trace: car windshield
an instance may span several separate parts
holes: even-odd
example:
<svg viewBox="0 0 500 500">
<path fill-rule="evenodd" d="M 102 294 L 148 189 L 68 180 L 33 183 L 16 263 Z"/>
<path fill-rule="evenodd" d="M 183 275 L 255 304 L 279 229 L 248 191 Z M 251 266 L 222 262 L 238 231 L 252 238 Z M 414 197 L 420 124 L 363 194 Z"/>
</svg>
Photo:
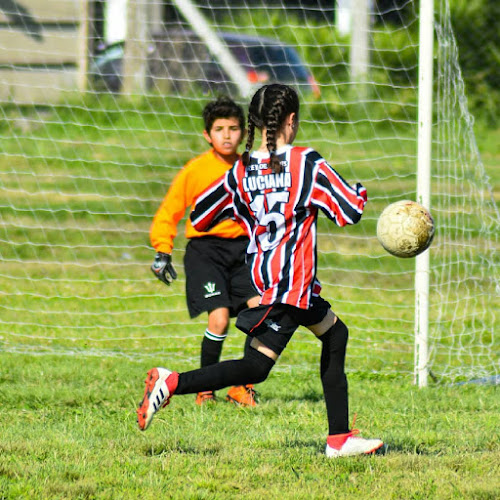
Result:
<svg viewBox="0 0 500 500">
<path fill-rule="evenodd" d="M 308 73 L 295 50 L 289 47 L 278 45 L 250 45 L 246 46 L 229 44 L 230 49 L 241 63 L 248 69 L 252 68 L 269 73 L 273 80 L 287 82 L 304 81 L 308 81 Z"/>
</svg>

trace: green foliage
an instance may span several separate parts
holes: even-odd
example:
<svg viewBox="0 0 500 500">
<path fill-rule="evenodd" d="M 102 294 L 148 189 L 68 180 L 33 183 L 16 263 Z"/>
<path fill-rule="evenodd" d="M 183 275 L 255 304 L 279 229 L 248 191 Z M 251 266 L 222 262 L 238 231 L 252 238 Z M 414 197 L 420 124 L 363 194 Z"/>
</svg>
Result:
<svg viewBox="0 0 500 500">
<path fill-rule="evenodd" d="M 404 29 L 394 26 L 379 28 L 375 31 L 373 41 L 374 50 L 372 54 L 372 63 L 374 68 L 378 68 L 377 72 L 386 74 L 388 80 L 392 85 L 401 86 L 412 86 L 416 84 L 418 77 L 418 37 L 417 24 L 415 23 Z"/>
<path fill-rule="evenodd" d="M 473 114 L 483 117 L 490 126 L 497 126 L 500 113 L 500 33 L 498 22 L 500 15 L 500 2 L 496 0 L 450 0 L 451 18 L 452 27 L 459 47 L 459 60 L 466 86 L 467 93 Z"/>
</svg>

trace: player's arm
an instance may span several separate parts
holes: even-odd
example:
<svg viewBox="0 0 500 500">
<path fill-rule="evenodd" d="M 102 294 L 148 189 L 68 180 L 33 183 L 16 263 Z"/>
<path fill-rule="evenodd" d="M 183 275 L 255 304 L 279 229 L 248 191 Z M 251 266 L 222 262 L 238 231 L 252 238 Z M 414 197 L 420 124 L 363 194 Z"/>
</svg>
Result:
<svg viewBox="0 0 500 500">
<path fill-rule="evenodd" d="M 319 164 L 311 198 L 311 203 L 319 208 L 332 220 L 338 225 L 342 227 L 348 224 L 356 224 L 361 218 L 367 199 L 367 191 L 361 183 L 357 183 L 353 186 L 349 185 L 325 160 Z"/>
<path fill-rule="evenodd" d="M 232 202 L 232 194 L 226 190 L 225 180 L 225 176 L 222 176 L 201 193 L 196 200 L 194 208 L 190 215 L 191 222 L 196 230 L 201 231 L 206 231 L 228 218 L 234 218 L 234 212 Z"/>
<path fill-rule="evenodd" d="M 175 178 L 159 208 L 153 220 L 150 230 L 150 240 L 153 247 L 157 252 L 153 263 L 151 269 L 154 275 L 161 281 L 168 285 L 177 278 L 177 274 L 173 266 L 171 254 L 173 249 L 173 243 L 177 233 L 177 225 L 184 216 L 188 203 L 186 196 L 186 183 L 187 177 L 185 168 Z"/>
</svg>

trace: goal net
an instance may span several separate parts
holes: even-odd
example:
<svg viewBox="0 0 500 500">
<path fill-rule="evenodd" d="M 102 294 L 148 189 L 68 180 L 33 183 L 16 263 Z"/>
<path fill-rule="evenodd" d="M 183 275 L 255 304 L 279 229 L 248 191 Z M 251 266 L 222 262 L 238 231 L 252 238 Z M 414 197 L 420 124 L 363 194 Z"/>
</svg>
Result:
<svg viewBox="0 0 500 500">
<path fill-rule="evenodd" d="M 190 320 L 185 303 L 183 257 L 186 241 L 181 223 L 172 258 L 180 278 L 167 289 L 148 269 L 154 257 L 148 235 L 152 218 L 176 173 L 188 160 L 206 150 L 201 112 L 205 104 L 224 91 L 248 109 L 246 92 L 275 79 L 296 86 L 301 96 L 301 122 L 296 144 L 315 147 L 350 183 L 361 181 L 368 189 L 369 202 L 360 225 L 341 229 L 319 216 L 319 272 L 323 295 L 350 328 L 347 369 L 352 372 L 412 378 L 414 369 L 415 260 L 390 257 L 376 241 L 376 221 L 383 208 L 394 201 L 416 198 L 418 75 L 418 2 L 350 2 L 373 10 L 351 16 L 348 2 L 293 2 L 195 1 L 195 14 L 180 9 L 191 2 L 140 0 L 97 2 L 72 0 L 22 1 L 0 9 L 0 110 L 0 350 L 9 353 L 121 357 L 183 369 L 197 366 L 206 316 Z M 430 251 L 429 369 L 433 379 L 442 382 L 498 377 L 497 317 L 499 284 L 497 255 L 499 213 L 475 139 L 447 5 L 445 0 L 435 3 L 435 53 L 432 152 L 431 210 L 436 222 L 436 236 Z M 317 370 L 320 344 L 307 330 L 300 329 L 279 361 L 277 370 Z M 232 324 L 223 352 L 224 360 L 241 355 L 244 337 Z"/>
</svg>

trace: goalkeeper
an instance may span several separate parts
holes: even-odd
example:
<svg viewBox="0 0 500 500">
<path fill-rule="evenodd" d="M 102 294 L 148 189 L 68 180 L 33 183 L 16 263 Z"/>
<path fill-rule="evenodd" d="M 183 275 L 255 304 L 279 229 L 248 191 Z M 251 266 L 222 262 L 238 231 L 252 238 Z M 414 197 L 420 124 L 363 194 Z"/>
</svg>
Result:
<svg viewBox="0 0 500 500">
<path fill-rule="evenodd" d="M 201 345 L 201 368 L 219 362 L 224 341 L 228 333 L 230 321 L 241 309 L 259 305 L 259 297 L 252 283 L 249 270 L 245 262 L 246 250 L 249 240 L 241 226 L 233 220 L 225 220 L 205 232 L 196 231 L 188 218 L 185 229 L 188 240 L 184 257 L 187 306 L 191 319 L 206 311 L 208 315 L 208 322 Z M 245 135 L 245 118 L 243 109 L 228 97 L 222 96 L 206 105 L 203 111 L 204 128 L 203 135 L 212 148 L 189 161 L 174 179 L 154 218 L 150 231 L 151 243 L 157 253 L 151 269 L 158 279 L 168 285 L 178 277 L 172 262 L 173 243 L 177 233 L 177 225 L 184 216 L 187 208 L 193 206 L 196 199 L 210 184 L 225 174 L 239 157 L 237 150 Z M 246 406 L 256 406 L 254 386 L 250 385 L 229 388 L 226 399 L 235 403 Z M 199 405 L 215 399 L 214 391 L 205 391 L 197 394 L 195 402 Z M 245 351 L 249 349 L 250 336 L 246 338 Z"/>
</svg>

